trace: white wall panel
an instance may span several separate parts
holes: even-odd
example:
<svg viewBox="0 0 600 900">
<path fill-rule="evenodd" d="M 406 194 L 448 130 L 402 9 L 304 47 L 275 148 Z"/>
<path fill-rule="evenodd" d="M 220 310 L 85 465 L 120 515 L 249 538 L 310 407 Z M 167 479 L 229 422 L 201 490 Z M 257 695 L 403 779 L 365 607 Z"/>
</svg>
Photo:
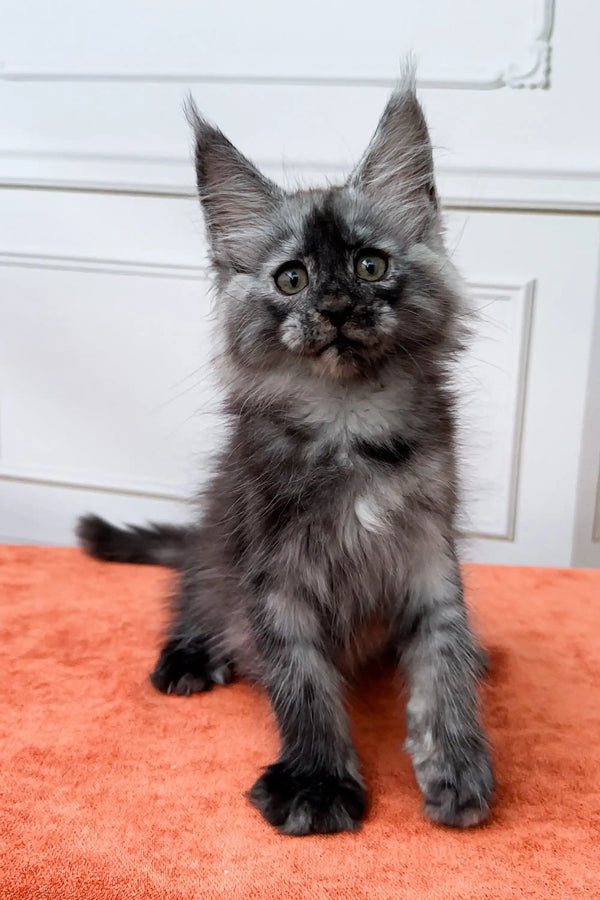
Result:
<svg viewBox="0 0 600 900">
<path fill-rule="evenodd" d="M 514 0 L 484 3 L 466 0 L 450 4 L 432 0 L 419 4 L 379 2 L 366 9 L 351 4 L 321 4 L 316 15 L 288 3 L 278 3 L 276 16 L 270 16 L 271 4 L 180 2 L 166 8 L 158 3 L 85 4 L 0 2 L 0 107 L 4 112 L 0 143 L 0 184 L 65 185 L 115 190 L 192 191 L 193 179 L 189 161 L 189 133 L 182 114 L 182 100 L 190 88 L 202 110 L 259 162 L 328 171 L 349 166 L 361 153 L 390 90 L 372 70 L 384 70 L 386 82 L 393 81 L 406 46 L 412 43 L 420 62 L 424 100 L 434 136 L 443 195 L 454 204 L 544 205 L 553 208 L 600 209 L 600 119 L 589 112 L 596 108 L 599 71 L 600 5 L 584 0 Z M 228 42 L 216 39 L 225 20 L 232 32 Z M 261 49 L 275 27 L 279 39 Z M 519 90 L 506 85 L 521 83 L 534 87 Z M 244 41 L 234 38 L 244 28 Z"/>
<path fill-rule="evenodd" d="M 35 191 L 5 189 L 0 192 L 0 248 L 5 264 L 10 264 L 9 254 L 28 254 L 38 257 L 49 256 L 60 266 L 60 258 L 70 257 L 91 262 L 98 260 L 129 265 L 142 264 L 148 269 L 161 266 L 190 268 L 206 265 L 203 221 L 197 198 L 178 199 L 69 192 Z"/>
<path fill-rule="evenodd" d="M 599 564 L 597 353 L 591 357 L 594 308 L 599 325 L 600 116 L 595 115 L 600 74 L 600 5 L 584 0 L 474 0 L 329 4 L 176 0 L 169 4 L 108 0 L 101 5 L 0 0 L 0 316 L 0 534 L 20 540 L 70 541 L 73 515 L 90 506 L 118 518 L 185 516 L 179 497 L 205 475 L 210 434 L 217 434 L 212 387 L 192 374 L 207 355 L 208 305 L 202 218 L 195 198 L 189 131 L 182 113 L 182 99 L 190 89 L 200 108 L 271 175 L 289 186 L 339 179 L 361 155 L 409 46 L 418 56 L 421 94 L 431 126 L 441 195 L 450 213 L 449 243 L 471 286 L 479 317 L 474 345 L 462 364 L 465 522 L 472 557 L 493 562 Z"/>
<path fill-rule="evenodd" d="M 390 4 L 388 0 L 372 0 L 367 9 L 357 0 L 324 4 L 318 0 L 304 0 L 301 7 L 289 0 L 256 0 L 251 4 L 222 0 L 218 3 L 176 0 L 168 6 L 136 0 L 106 0 L 100 7 L 57 0 L 50 6 L 43 0 L 31 0 L 26 4 L 9 4 L 4 20 L 4 77 L 13 78 L 180 80 L 204 79 L 334 81 L 394 81 L 399 55 L 413 48 L 422 58 L 421 80 L 426 84 L 494 88 L 506 83 L 516 86 L 544 87 L 547 83 L 554 0 L 505 0 L 501 3 L 480 4 L 479 0 L 456 0 L 451 4 L 441 4 L 436 0 L 422 0 L 417 4 Z"/>
<path fill-rule="evenodd" d="M 211 310 L 205 269 L 190 261 L 203 258 L 202 237 L 188 201 L 67 195 L 64 206 L 54 207 L 46 194 L 12 191 L 9 196 L 10 219 L 33 223 L 27 249 L 39 249 L 47 238 L 48 253 L 10 251 L 0 255 L 0 492 L 5 502 L 0 531 L 12 538 L 70 542 L 72 520 L 51 510 L 52 495 L 71 511 L 75 498 L 102 499 L 102 511 L 131 520 L 152 516 L 169 501 L 187 497 L 207 475 L 209 453 L 219 442 L 216 393 L 206 367 L 214 350 L 210 337 Z M 460 369 L 463 400 L 462 452 L 466 502 L 465 531 L 472 536 L 470 553 L 477 558 L 519 562 L 569 563 L 572 536 L 578 451 L 583 415 L 596 282 L 595 260 L 600 240 L 598 223 L 593 219 L 515 214 L 456 213 L 449 218 L 448 246 L 469 280 L 476 311 L 475 340 Z M 34 518 L 30 506 L 36 484 L 45 498 Z M 82 255 L 65 256 L 64 249 L 72 242 Z M 112 222 L 121 224 L 120 242 L 115 239 Z M 87 225 L 75 241 L 74 232 L 81 221 Z M 24 235 L 13 237 L 12 248 L 24 242 Z M 193 238 L 178 239 L 189 228 Z"/>
<path fill-rule="evenodd" d="M 196 464 L 199 468 L 216 446 L 217 434 L 215 388 L 205 365 L 215 350 L 208 333 L 210 320 L 205 273 L 146 272 L 138 266 L 128 271 L 126 264 L 95 263 L 91 269 L 73 259 L 48 267 L 48 259 L 25 258 L 22 265 L 0 266 L 0 354 L 2 370 L 0 475 L 103 488 L 153 496 L 185 497 L 194 487 Z"/>
<path fill-rule="evenodd" d="M 530 340 L 530 329 L 535 283 L 530 281 L 522 284 L 507 285 L 490 283 L 469 285 L 476 317 L 471 345 L 459 365 L 460 418 L 463 424 L 460 453 L 463 460 L 465 499 L 466 505 L 463 528 L 468 535 L 513 541 L 515 537 L 518 485 Z"/>
<path fill-rule="evenodd" d="M 597 290 L 596 314 L 592 334 L 592 353 L 589 370 L 586 394 L 586 407 L 579 464 L 579 476 L 577 494 L 577 511 L 573 541 L 573 561 L 574 565 L 600 568 L 600 279 Z M 600 253 L 597 261 L 600 269 Z"/>
<path fill-rule="evenodd" d="M 529 340 L 523 341 L 523 331 L 514 331 L 515 341 L 521 341 L 524 384 L 521 444 L 505 433 L 503 425 L 488 431 L 489 422 L 499 422 L 488 408 L 488 398 L 493 401 L 489 386 L 476 381 L 472 387 L 473 402 L 485 404 L 487 418 L 478 427 L 476 414 L 467 425 L 465 439 L 471 450 L 466 461 L 465 485 L 468 508 L 487 501 L 486 474 L 494 457 L 490 452 L 490 439 L 510 443 L 518 463 L 516 471 L 516 506 L 514 535 L 508 540 L 471 540 L 466 547 L 473 559 L 520 564 L 569 565 L 571 561 L 581 440 L 592 346 L 592 330 L 597 299 L 597 261 L 600 248 L 600 222 L 591 217 L 480 212 L 451 216 L 449 242 L 459 266 L 474 280 L 492 280 L 495 271 L 499 281 L 517 284 L 534 283 L 532 310 Z M 511 352 L 504 349 L 495 356 L 490 347 L 481 358 L 485 367 L 497 367 L 496 377 L 515 387 L 515 342 Z M 477 531 L 467 520 L 466 531 Z M 504 396 L 504 402 L 510 402 L 510 389 Z"/>
<path fill-rule="evenodd" d="M 27 481 L 21 478 L 7 479 L 3 477 L 0 481 L 0 542 L 56 545 L 73 543 L 73 527 L 81 513 L 92 512 L 119 522 L 138 523 L 145 521 L 181 523 L 189 521 L 192 515 L 192 508 L 179 501 L 120 493 L 108 490 L 88 489 L 53 482 L 47 483 L 41 480 Z"/>
</svg>

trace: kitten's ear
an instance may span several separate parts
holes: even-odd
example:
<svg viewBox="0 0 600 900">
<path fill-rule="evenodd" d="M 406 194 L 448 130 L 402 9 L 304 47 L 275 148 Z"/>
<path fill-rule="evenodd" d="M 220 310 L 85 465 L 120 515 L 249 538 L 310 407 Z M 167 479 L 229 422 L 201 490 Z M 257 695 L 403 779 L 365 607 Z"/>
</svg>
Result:
<svg viewBox="0 0 600 900">
<path fill-rule="evenodd" d="M 403 227 L 416 239 L 423 237 L 426 230 L 435 223 L 438 203 L 434 180 L 432 149 L 428 129 L 423 112 L 416 95 L 414 70 L 408 67 L 399 85 L 390 98 L 367 150 L 349 180 L 350 184 L 371 196 L 376 202 L 380 201 L 395 218 L 401 218 Z"/>
<path fill-rule="evenodd" d="M 222 132 L 201 117 L 192 99 L 188 97 L 185 106 L 186 116 L 193 129 L 195 138 L 195 159 L 198 193 L 203 208 L 214 255 L 216 261 L 243 268 L 252 265 L 253 251 L 258 250 L 268 229 L 268 221 L 282 200 L 282 191 L 272 182 L 261 174 L 257 168 L 235 148 Z"/>
</svg>

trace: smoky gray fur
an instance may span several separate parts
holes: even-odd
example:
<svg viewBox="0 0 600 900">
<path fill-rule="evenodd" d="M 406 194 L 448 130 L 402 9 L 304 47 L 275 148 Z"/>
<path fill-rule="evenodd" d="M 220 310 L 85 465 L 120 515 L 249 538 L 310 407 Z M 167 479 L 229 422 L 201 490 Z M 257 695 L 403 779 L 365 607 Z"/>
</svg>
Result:
<svg viewBox="0 0 600 900">
<path fill-rule="evenodd" d="M 477 710 L 477 681 L 483 657 L 469 625 L 456 550 L 457 490 L 453 367 L 468 334 L 469 311 L 461 282 L 445 250 L 427 126 L 409 74 L 391 98 L 365 156 L 344 185 L 288 193 L 269 181 L 189 104 L 187 113 L 195 131 L 198 190 L 205 214 L 215 276 L 220 346 L 219 368 L 229 429 L 227 442 L 201 500 L 198 525 L 181 533 L 177 554 L 171 529 L 168 556 L 158 554 L 155 528 L 145 558 L 137 529 L 137 561 L 174 561 L 180 570 L 169 635 L 152 679 L 159 689 L 183 694 L 227 681 L 232 672 L 259 681 L 268 692 L 281 734 L 281 756 L 259 779 L 249 795 L 268 821 L 287 834 L 355 829 L 365 812 L 365 794 L 342 700 L 347 679 L 358 678 L 367 659 L 394 656 L 409 687 L 407 745 L 430 819 L 466 827 L 487 817 L 492 789 L 491 765 Z M 361 283 L 354 270 L 357 251 L 365 246 L 384 254 L 388 267 L 380 283 Z M 298 261 L 307 269 L 309 285 L 298 295 L 282 295 L 273 276 L 286 261 Z M 88 517 L 79 526 L 88 551 L 103 556 L 98 521 Z M 110 528 L 112 558 L 130 559 L 132 531 L 122 531 Z M 343 309 L 344 321 L 332 319 L 327 303 Z"/>
</svg>

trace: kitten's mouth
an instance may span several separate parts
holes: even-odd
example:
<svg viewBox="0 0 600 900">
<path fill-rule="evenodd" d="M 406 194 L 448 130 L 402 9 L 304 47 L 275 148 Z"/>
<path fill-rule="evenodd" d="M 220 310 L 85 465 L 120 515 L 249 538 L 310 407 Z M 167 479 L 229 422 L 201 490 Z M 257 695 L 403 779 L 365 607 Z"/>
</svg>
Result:
<svg viewBox="0 0 600 900">
<path fill-rule="evenodd" d="M 320 356 L 328 350 L 332 348 L 335 348 L 341 356 L 346 355 L 352 355 L 355 351 L 364 349 L 364 345 L 362 341 L 348 338 L 340 334 L 334 339 L 319 349 L 317 355 Z"/>
</svg>

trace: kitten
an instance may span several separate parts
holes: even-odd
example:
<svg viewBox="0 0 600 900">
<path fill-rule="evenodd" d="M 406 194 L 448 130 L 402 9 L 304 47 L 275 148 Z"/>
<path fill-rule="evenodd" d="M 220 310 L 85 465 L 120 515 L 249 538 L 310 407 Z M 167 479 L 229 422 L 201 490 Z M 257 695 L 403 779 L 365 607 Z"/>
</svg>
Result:
<svg viewBox="0 0 600 900">
<path fill-rule="evenodd" d="M 455 545 L 456 490 L 454 401 L 449 368 L 462 342 L 466 309 L 461 284 L 444 250 L 428 130 L 409 76 L 391 98 L 362 161 L 343 186 L 287 193 L 271 182 L 190 105 L 189 117 L 195 131 L 197 181 L 211 248 L 226 366 L 225 392 L 230 431 L 195 527 L 116 528 L 92 515 L 82 519 L 77 530 L 84 549 L 101 559 L 164 564 L 180 570 L 169 633 L 150 680 L 159 691 L 187 696 L 230 681 L 234 672 L 259 681 L 268 693 L 280 729 L 281 753 L 255 783 L 248 796 L 269 823 L 289 835 L 354 830 L 365 814 L 366 796 L 343 702 L 344 680 L 367 660 L 392 652 L 405 676 L 409 690 L 407 743 L 428 818 L 448 825 L 471 826 L 487 818 L 493 783 L 490 759 L 477 711 L 477 680 L 484 657 L 469 627 Z"/>
</svg>

